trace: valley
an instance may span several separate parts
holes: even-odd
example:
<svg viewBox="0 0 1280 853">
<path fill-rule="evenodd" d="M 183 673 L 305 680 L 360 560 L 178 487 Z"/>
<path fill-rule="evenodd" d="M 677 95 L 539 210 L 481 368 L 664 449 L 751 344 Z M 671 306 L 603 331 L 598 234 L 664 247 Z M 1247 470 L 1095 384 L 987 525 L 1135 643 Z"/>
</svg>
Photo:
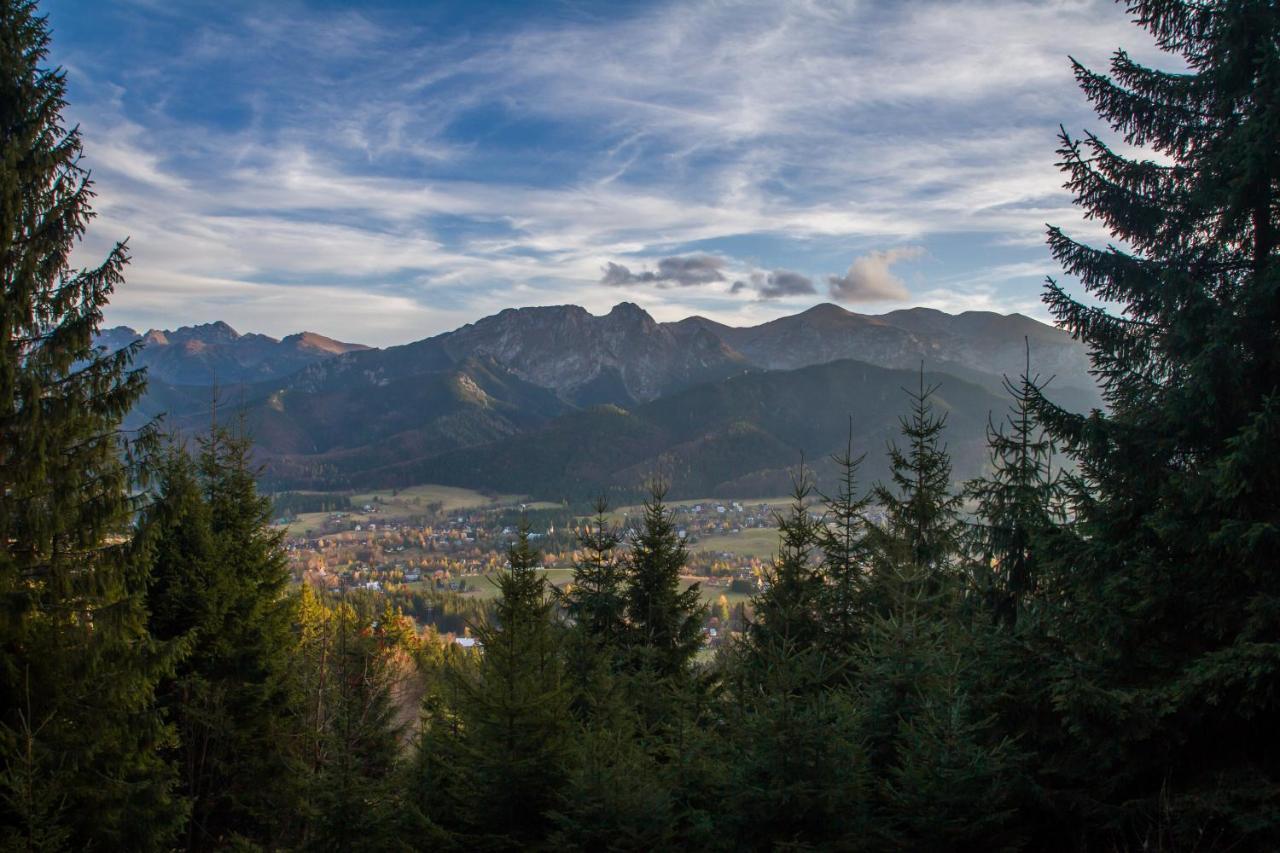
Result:
<svg viewBox="0 0 1280 853">
<path fill-rule="evenodd" d="M 421 595 L 432 597 L 442 614 L 472 602 L 482 607 L 496 595 L 495 575 L 504 565 L 522 520 L 530 525 L 530 540 L 542 555 L 542 570 L 550 583 L 561 589 L 572 580 L 573 566 L 582 556 L 578 535 L 591 518 L 590 507 L 565 505 L 437 485 L 421 485 L 404 489 L 358 493 L 320 492 L 278 494 L 276 528 L 284 533 L 289 564 L 295 580 L 337 594 L 364 590 L 381 592 L 394 600 Z M 738 608 L 759 588 L 763 570 L 778 548 L 777 515 L 786 511 L 790 498 L 769 497 L 736 501 L 710 498 L 675 501 L 669 507 L 689 554 L 682 582 L 686 587 L 696 582 L 714 617 L 724 607 Z M 643 505 L 630 505 L 608 510 L 606 521 L 624 534 L 624 544 L 639 527 Z M 454 623 L 425 621 L 448 633 Z M 322 503 L 331 509 L 296 512 Z"/>
</svg>

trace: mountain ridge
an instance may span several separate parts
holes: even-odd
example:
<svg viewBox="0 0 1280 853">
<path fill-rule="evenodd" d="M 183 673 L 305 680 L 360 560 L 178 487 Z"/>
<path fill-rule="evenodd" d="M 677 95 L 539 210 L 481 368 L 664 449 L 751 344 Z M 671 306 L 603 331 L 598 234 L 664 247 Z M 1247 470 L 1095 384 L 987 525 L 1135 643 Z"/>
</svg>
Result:
<svg viewBox="0 0 1280 853">
<path fill-rule="evenodd" d="M 223 322 L 149 333 L 139 360 L 153 372 L 151 390 L 134 416 L 141 420 L 166 412 L 174 430 L 197 431 L 207 425 L 212 383 L 203 377 L 231 359 L 241 379 L 220 384 L 238 402 L 271 479 L 279 488 L 403 484 L 408 476 L 428 477 L 461 485 L 491 485 L 484 477 L 520 478 L 514 467 L 525 462 L 561 488 L 619 487 L 662 459 L 684 460 L 690 483 L 731 491 L 746 483 L 778 485 L 783 457 L 805 450 L 827 454 L 830 435 L 811 433 L 806 422 L 825 418 L 832 406 L 864 406 L 867 399 L 848 395 L 836 377 L 855 387 L 870 371 L 879 377 L 875 399 L 887 418 L 876 431 L 895 425 L 902 401 L 883 393 L 884 371 L 929 371 L 947 387 L 964 388 L 961 421 L 985 426 L 987 413 L 1001 408 L 1001 375 L 1020 375 L 1030 341 L 1033 371 L 1059 376 L 1052 390 L 1055 401 L 1081 412 L 1099 401 L 1083 348 L 1062 331 L 1021 315 L 913 309 L 867 316 L 828 303 L 753 326 L 733 327 L 699 316 L 660 323 L 639 306 L 625 301 L 601 316 L 575 305 L 509 309 L 429 338 L 382 349 L 349 345 L 310 332 L 279 339 L 240 334 Z M 710 405 L 729 412 L 732 394 L 773 396 L 774 402 L 721 418 L 701 431 L 676 427 Z M 959 472 L 981 465 L 980 430 L 957 445 Z M 482 452 L 508 460 L 494 475 L 485 475 Z M 781 421 L 774 409 L 786 405 L 803 416 Z M 115 328 L 100 338 L 105 344 L 127 336 Z M 808 389 L 809 398 L 790 392 L 788 385 Z M 264 371 L 262 352 L 276 353 Z M 752 467 L 759 458 L 774 466 Z"/>
<path fill-rule="evenodd" d="M 287 376 L 316 361 L 350 352 L 371 349 L 365 345 L 342 342 L 317 333 L 304 331 L 279 339 L 259 333 L 241 334 L 223 320 L 168 330 L 150 329 L 143 334 L 128 326 L 117 326 L 102 330 L 96 337 L 95 344 L 111 351 L 119 350 L 137 341 L 142 343 L 135 358 L 135 366 L 147 368 L 150 377 L 175 385 L 211 385 L 244 383 Z"/>
</svg>

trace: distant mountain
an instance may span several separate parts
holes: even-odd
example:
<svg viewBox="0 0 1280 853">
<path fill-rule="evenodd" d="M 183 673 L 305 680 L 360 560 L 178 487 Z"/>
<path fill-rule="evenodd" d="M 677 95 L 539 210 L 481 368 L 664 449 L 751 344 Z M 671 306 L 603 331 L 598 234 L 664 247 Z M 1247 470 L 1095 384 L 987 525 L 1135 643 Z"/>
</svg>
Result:
<svg viewBox="0 0 1280 853">
<path fill-rule="evenodd" d="M 134 366 L 147 366 L 149 378 L 173 385 L 228 385 L 278 378 L 295 372 L 312 363 L 346 353 L 370 349 L 363 345 L 340 342 L 311 332 L 304 332 L 288 336 L 280 340 L 261 334 L 240 334 L 227 324 L 221 321 L 172 330 L 150 330 L 142 334 L 126 326 L 102 330 L 95 343 L 113 352 L 141 339 L 142 345 Z"/>
<path fill-rule="evenodd" d="M 927 367 L 957 366 L 967 371 L 978 371 L 992 377 L 1020 375 L 1024 367 L 1026 343 L 1030 343 L 1033 369 L 1045 377 L 1056 376 L 1055 385 L 1094 391 L 1086 350 L 1063 331 L 1018 314 L 1002 315 L 990 312 L 966 312 L 956 316 L 923 307 L 876 316 L 857 314 L 832 304 L 821 304 L 801 313 L 752 327 L 734 328 L 700 317 L 692 317 L 670 325 L 687 329 L 701 329 L 713 334 L 752 364 L 767 369 L 788 369 L 848 358 L 888 367 L 918 366 L 923 359 Z"/>
<path fill-rule="evenodd" d="M 462 484 L 523 492 L 542 497 L 585 497 L 608 492 L 636 493 L 655 474 L 669 479 L 674 496 L 718 495 L 727 497 L 785 493 L 802 456 L 828 486 L 832 483 L 831 453 L 845 449 L 851 428 L 855 453 L 867 453 L 862 475 L 865 480 L 886 476 L 885 444 L 897 436 L 898 419 L 908 406 L 904 388 L 918 385 L 919 371 L 883 368 L 848 359 L 787 371 L 754 372 L 691 388 L 628 410 L 613 406 L 597 406 L 567 414 L 534 431 L 518 434 L 494 442 L 362 472 L 355 482 L 384 486 L 423 482 Z M 982 387 L 944 374 L 926 372 L 925 382 L 942 384 L 934 402 L 948 417 L 946 440 L 954 460 L 957 479 L 975 475 L 985 460 L 985 429 L 989 412 L 1003 410 L 1008 401 Z"/>
<path fill-rule="evenodd" d="M 269 463 L 274 478 L 316 484 L 345 483 L 363 471 L 387 465 L 390 461 L 430 456 L 528 431 L 572 409 L 553 392 L 522 380 L 491 359 L 471 357 L 456 366 L 404 376 L 369 379 L 361 375 L 317 389 L 307 389 L 303 383 L 273 387 L 270 382 L 243 387 L 223 404 L 237 413 L 254 439 L 261 458 Z M 169 423 L 179 430 L 199 431 L 208 425 L 208 400 L 192 394 L 190 387 L 163 386 L 169 400 L 195 399 L 196 405 L 170 412 Z"/>
<path fill-rule="evenodd" d="M 661 324 L 633 303 L 622 303 L 601 317 L 575 306 L 511 309 L 443 334 L 401 346 L 372 350 L 305 333 L 279 341 L 260 335 L 240 335 L 223 323 L 146 334 L 140 362 L 151 367 L 151 390 L 133 416 L 135 421 L 163 413 L 177 430 L 199 429 L 208 423 L 212 378 L 220 385 L 221 405 L 241 410 L 275 486 L 326 488 L 436 481 L 546 494 L 559 490 L 628 489 L 665 465 L 682 487 L 740 494 L 781 487 L 803 449 L 819 462 L 844 438 L 852 414 L 857 442 L 871 450 L 868 471 L 881 462 L 883 441 L 893 433 L 904 402 L 899 386 L 913 383 L 921 363 L 943 385 L 941 400 L 954 411 L 957 476 L 977 470 L 982 461 L 982 429 L 988 412 L 1004 409 L 1000 376 L 1020 374 L 1029 340 L 1035 372 L 1056 376 L 1052 396 L 1077 411 L 1099 404 L 1084 350 L 1064 332 L 1022 316 L 969 312 L 957 316 L 921 308 L 868 317 L 829 304 L 753 327 L 736 328 L 699 317 Z M 99 337 L 105 346 L 126 344 L 133 330 L 115 328 Z"/>
<path fill-rule="evenodd" d="M 458 329 L 411 344 L 351 354 L 307 369 L 297 380 L 299 386 L 314 390 L 361 381 L 376 382 L 441 370 L 473 358 L 489 359 L 530 383 L 552 390 L 571 405 L 616 404 L 628 406 L 704 382 L 743 372 L 753 366 L 714 335 L 698 330 L 659 324 L 635 304 L 621 303 L 604 316 L 596 316 L 575 305 L 509 309 Z"/>
</svg>

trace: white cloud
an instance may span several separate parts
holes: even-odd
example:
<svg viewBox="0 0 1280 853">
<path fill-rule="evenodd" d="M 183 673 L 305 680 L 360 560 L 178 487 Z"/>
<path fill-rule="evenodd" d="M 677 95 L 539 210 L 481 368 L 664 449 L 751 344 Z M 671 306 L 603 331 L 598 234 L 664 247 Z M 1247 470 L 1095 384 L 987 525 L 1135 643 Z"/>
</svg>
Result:
<svg viewBox="0 0 1280 853">
<path fill-rule="evenodd" d="M 923 250 L 918 246 L 906 246 L 871 252 L 855 259 L 843 276 L 830 276 L 828 280 L 830 296 L 838 301 L 851 303 L 905 300 L 910 296 L 904 282 L 892 272 L 891 267 L 898 262 L 919 257 Z"/>
</svg>

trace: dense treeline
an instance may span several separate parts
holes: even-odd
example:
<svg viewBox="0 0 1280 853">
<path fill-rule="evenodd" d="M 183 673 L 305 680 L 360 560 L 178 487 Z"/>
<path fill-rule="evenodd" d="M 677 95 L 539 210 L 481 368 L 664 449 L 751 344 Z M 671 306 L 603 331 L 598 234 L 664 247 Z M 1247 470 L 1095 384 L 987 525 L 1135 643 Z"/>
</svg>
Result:
<svg viewBox="0 0 1280 853">
<path fill-rule="evenodd" d="M 284 492 L 273 496 L 273 516 L 295 516 L 302 513 L 350 511 L 353 507 L 349 496 L 327 492 Z"/>
<path fill-rule="evenodd" d="M 492 614 L 472 614 L 475 650 L 446 646 L 386 602 L 293 589 L 243 435 L 218 423 L 194 446 L 162 445 L 153 429 L 125 435 L 119 424 L 145 386 L 127 350 L 107 356 L 90 343 L 129 255 L 121 243 L 98 268 L 73 270 L 67 261 L 91 214 L 77 131 L 62 126 L 64 75 L 44 68 L 48 34 L 30 1 L 0 0 L 0 486 L 0 845 L 5 849 L 793 849 L 1258 850 L 1280 847 L 1280 760 L 1273 735 L 1280 712 L 1280 266 L 1276 259 L 1280 133 L 1280 10 L 1273 1 L 1133 2 L 1136 19 L 1189 65 L 1186 74 L 1154 72 L 1117 53 L 1109 76 L 1075 68 L 1083 89 L 1126 143 L 1160 151 L 1162 161 L 1131 161 L 1095 137 L 1062 137 L 1061 162 L 1080 204 L 1122 243 L 1099 251 L 1050 230 L 1051 251 L 1093 296 L 1124 308 L 1112 315 L 1049 282 L 1048 302 L 1062 324 L 1090 345 L 1110 410 L 1080 417 L 1052 405 L 1032 367 L 1009 385 L 1012 410 L 991 424 L 987 475 L 957 488 L 946 449 L 946 420 L 924 379 L 910 392 L 886 482 L 863 484 L 851 452 L 833 460 L 842 477 L 821 492 L 803 470 L 750 624 L 711 659 L 702 655 L 703 604 L 679 579 L 686 554 L 658 488 L 635 532 L 611 528 L 603 505 L 581 539 L 573 584 L 552 589 L 525 529 L 509 554 Z M 426 597 L 401 603 L 421 620 Z"/>
</svg>

